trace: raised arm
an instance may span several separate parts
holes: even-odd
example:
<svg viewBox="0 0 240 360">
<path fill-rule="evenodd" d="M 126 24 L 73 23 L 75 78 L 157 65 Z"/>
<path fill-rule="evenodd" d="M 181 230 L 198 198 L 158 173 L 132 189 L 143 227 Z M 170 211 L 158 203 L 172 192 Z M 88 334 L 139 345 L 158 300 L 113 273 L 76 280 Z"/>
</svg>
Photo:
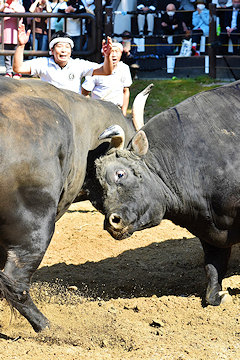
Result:
<svg viewBox="0 0 240 360">
<path fill-rule="evenodd" d="M 31 30 L 25 31 L 25 26 L 24 24 L 20 24 L 18 30 L 18 45 L 14 55 L 13 62 L 13 71 L 17 73 L 27 74 L 31 74 L 31 68 L 29 62 L 30 61 L 23 61 L 24 57 L 23 55 L 24 51 L 25 44 L 28 42 Z"/>
<path fill-rule="evenodd" d="M 99 68 L 98 68 L 93 71 L 93 75 L 108 75 L 112 74 L 113 68 L 112 60 L 111 60 L 110 56 L 112 49 L 112 40 L 109 36 L 107 39 L 107 43 L 104 39 L 102 43 L 102 48 L 104 57 L 104 61 L 103 65 Z"/>
<path fill-rule="evenodd" d="M 31 5 L 29 9 L 29 12 L 35 12 L 35 10 L 39 2 L 39 0 L 35 0 L 37 1 L 34 1 Z"/>
<path fill-rule="evenodd" d="M 52 11 L 52 9 L 48 0 L 46 0 L 46 11 L 49 13 L 53 12 Z"/>
<path fill-rule="evenodd" d="M 128 115 L 127 114 L 128 104 L 129 106 L 130 91 L 128 87 L 124 87 L 123 92 L 123 100 L 122 111 L 124 116 Z"/>
<path fill-rule="evenodd" d="M 29 12 L 35 12 L 36 8 L 39 5 L 37 4 L 41 4 L 43 8 L 45 4 L 46 10 L 48 13 L 52 12 L 52 9 L 50 5 L 48 0 L 35 0 L 32 4 L 29 9 Z"/>
</svg>

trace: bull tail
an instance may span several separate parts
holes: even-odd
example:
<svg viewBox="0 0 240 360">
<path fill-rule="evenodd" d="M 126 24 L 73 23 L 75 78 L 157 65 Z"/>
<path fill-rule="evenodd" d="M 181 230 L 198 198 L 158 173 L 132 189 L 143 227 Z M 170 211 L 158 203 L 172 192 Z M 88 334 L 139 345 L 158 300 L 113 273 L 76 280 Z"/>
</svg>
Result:
<svg viewBox="0 0 240 360">
<path fill-rule="evenodd" d="M 146 101 L 148 97 L 153 86 L 152 82 L 150 85 L 149 85 L 141 92 L 135 97 L 132 108 L 132 120 L 136 131 L 140 130 L 144 125 L 144 109 Z"/>
<path fill-rule="evenodd" d="M 5 299 L 7 301 L 11 308 L 13 308 L 13 304 L 16 300 L 16 298 L 14 295 L 14 294 L 16 291 L 16 286 L 12 281 L 4 272 L 0 271 L 0 298 Z"/>
<path fill-rule="evenodd" d="M 10 324 L 14 313 L 13 299 L 12 292 L 12 285 L 13 285 L 10 279 L 1 271 L 0 272 L 0 299 L 5 299 L 10 307 L 11 313 Z"/>
</svg>

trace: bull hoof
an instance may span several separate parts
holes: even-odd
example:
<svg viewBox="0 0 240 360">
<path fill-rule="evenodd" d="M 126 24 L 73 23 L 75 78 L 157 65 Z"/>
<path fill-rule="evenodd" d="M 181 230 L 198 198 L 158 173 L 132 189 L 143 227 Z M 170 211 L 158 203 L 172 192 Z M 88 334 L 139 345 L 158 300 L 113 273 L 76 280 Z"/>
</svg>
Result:
<svg viewBox="0 0 240 360">
<path fill-rule="evenodd" d="M 229 291 L 221 291 L 218 293 L 221 299 L 221 304 L 228 303 L 232 303 L 232 298 L 228 292 Z"/>
</svg>

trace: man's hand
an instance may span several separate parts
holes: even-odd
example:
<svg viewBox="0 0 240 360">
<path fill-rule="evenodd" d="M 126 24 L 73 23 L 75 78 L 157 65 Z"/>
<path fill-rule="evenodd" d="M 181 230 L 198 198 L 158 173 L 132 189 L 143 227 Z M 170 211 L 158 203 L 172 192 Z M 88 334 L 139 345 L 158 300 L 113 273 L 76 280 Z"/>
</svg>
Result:
<svg viewBox="0 0 240 360">
<path fill-rule="evenodd" d="M 107 44 L 105 40 L 102 41 L 102 48 L 104 57 L 109 57 L 111 53 L 112 49 L 112 39 L 109 37 L 107 37 Z"/>
<path fill-rule="evenodd" d="M 227 33 L 230 38 L 230 35 L 234 29 L 237 29 L 235 28 L 227 28 Z"/>
<path fill-rule="evenodd" d="M 24 45 L 28 42 L 31 31 L 32 30 L 25 31 L 25 26 L 24 24 L 20 24 L 18 28 L 18 41 L 19 45 Z"/>
<path fill-rule="evenodd" d="M 130 54 L 130 52 L 127 47 L 125 47 L 124 46 L 123 51 L 128 57 Z"/>
<path fill-rule="evenodd" d="M 71 5 L 69 6 L 65 9 L 65 13 L 71 13 L 76 11 L 76 9 L 72 6 Z"/>
</svg>

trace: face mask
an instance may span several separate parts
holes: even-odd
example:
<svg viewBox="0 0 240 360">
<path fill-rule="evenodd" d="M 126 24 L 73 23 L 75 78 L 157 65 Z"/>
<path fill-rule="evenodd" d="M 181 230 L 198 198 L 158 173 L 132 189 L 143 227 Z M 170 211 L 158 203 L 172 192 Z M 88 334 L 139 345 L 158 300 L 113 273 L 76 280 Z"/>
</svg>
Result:
<svg viewBox="0 0 240 360">
<path fill-rule="evenodd" d="M 174 16 L 175 12 L 173 11 L 169 11 L 167 12 L 168 16 L 172 17 L 170 16 Z"/>
<path fill-rule="evenodd" d="M 203 10 L 205 7 L 205 5 L 203 4 L 198 4 L 197 7 L 199 10 Z"/>
</svg>

